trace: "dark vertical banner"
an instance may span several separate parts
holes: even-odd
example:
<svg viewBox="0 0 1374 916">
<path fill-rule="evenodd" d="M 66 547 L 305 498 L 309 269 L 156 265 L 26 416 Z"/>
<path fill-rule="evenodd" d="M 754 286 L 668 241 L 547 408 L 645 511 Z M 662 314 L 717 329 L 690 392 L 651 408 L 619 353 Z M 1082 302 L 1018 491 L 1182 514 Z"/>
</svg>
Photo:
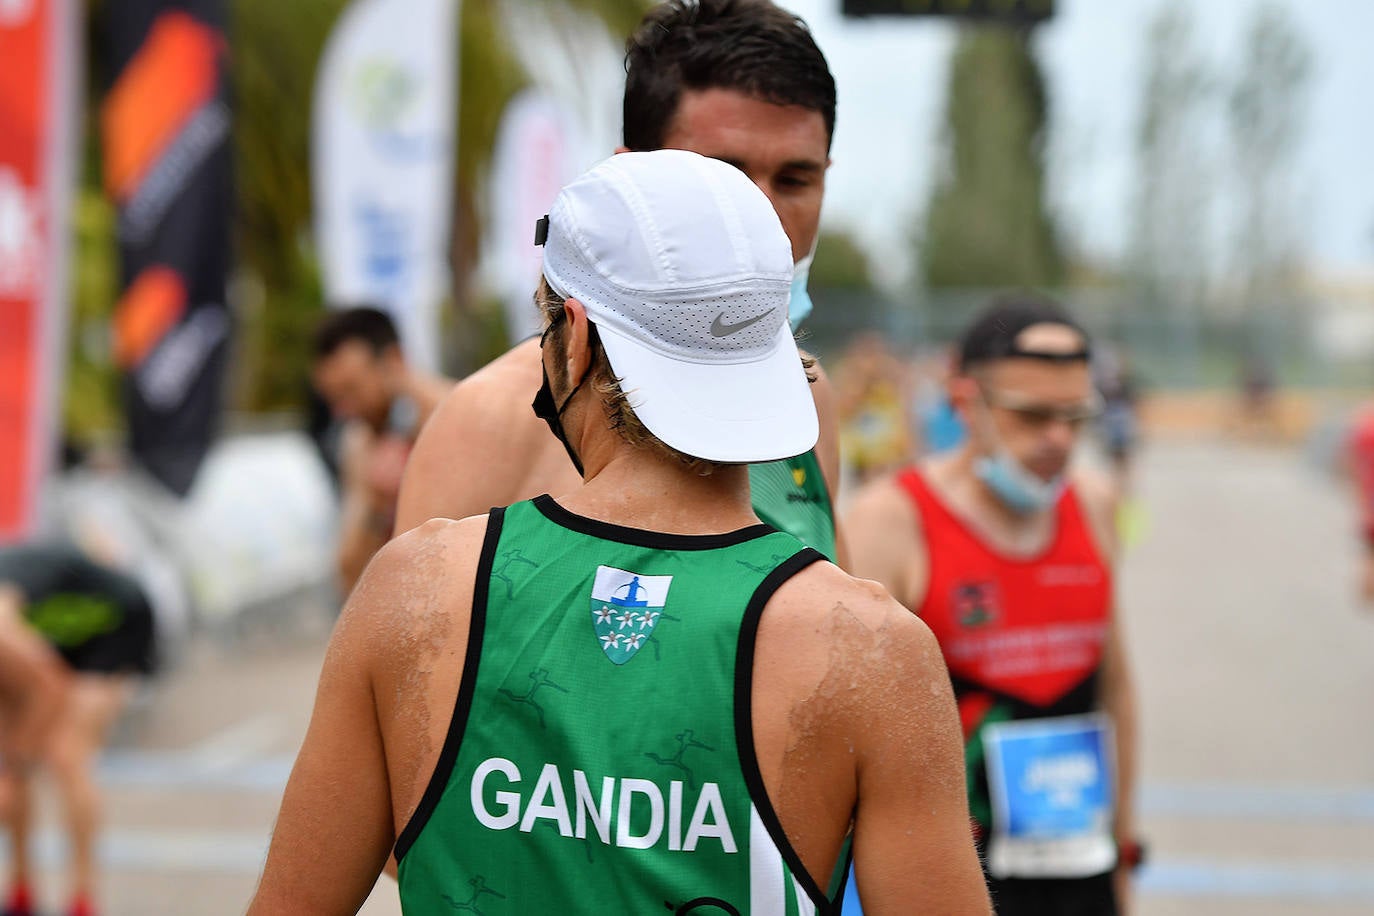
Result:
<svg viewBox="0 0 1374 916">
<path fill-rule="evenodd" d="M 77 74 L 77 0 L 0 0 L 0 544 L 31 537 L 38 522 L 40 493 L 56 450 L 66 322 L 66 243 L 71 182 L 70 160 L 75 132 L 74 103 Z"/>
<path fill-rule="evenodd" d="M 227 87 L 227 47 L 223 0 L 123 0 L 105 5 L 113 77 L 101 111 L 105 187 L 117 206 L 123 291 L 114 312 L 114 359 L 124 373 L 123 390 L 132 452 L 143 467 L 175 493 L 185 496 L 216 431 L 221 412 L 231 322 L 226 300 L 231 214 L 230 108 Z"/>
</svg>

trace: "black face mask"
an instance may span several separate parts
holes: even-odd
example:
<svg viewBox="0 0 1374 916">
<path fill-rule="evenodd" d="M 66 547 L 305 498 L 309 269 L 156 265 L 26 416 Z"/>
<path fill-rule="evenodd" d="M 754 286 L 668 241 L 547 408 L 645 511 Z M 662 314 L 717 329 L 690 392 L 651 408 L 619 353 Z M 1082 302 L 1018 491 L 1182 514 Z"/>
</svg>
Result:
<svg viewBox="0 0 1374 916">
<path fill-rule="evenodd" d="M 554 399 L 546 369 L 542 369 L 542 384 L 531 405 L 535 415 L 545 421 L 553 435 L 561 442 L 579 475 L 584 477 L 584 468 L 578 456 L 568 440 L 561 422 L 561 415 L 572 398 L 585 381 L 585 377 L 569 393 L 561 406 L 557 405 Z"/>
<path fill-rule="evenodd" d="M 554 436 L 560 441 L 579 475 L 584 476 L 584 468 L 580 459 L 568 440 L 561 422 L 561 416 L 572 398 L 586 381 L 586 374 L 573 388 L 565 398 L 562 405 L 558 405 L 554 398 L 546 368 L 542 360 L 542 349 L 548 333 L 553 328 L 552 323 L 545 331 L 541 343 L 541 367 L 542 383 L 531 405 L 535 415 L 546 423 Z"/>
</svg>

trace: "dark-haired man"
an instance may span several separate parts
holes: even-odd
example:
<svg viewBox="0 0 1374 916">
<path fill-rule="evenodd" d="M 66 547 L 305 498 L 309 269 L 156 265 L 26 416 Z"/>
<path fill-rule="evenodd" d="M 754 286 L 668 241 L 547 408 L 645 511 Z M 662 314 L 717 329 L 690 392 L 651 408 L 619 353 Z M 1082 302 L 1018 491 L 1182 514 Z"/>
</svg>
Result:
<svg viewBox="0 0 1374 916">
<path fill-rule="evenodd" d="M 562 190 L 550 213 L 539 303 L 545 317 L 537 411 L 585 477 L 571 489 L 459 521 L 434 520 L 392 541 L 370 566 L 346 607 L 325 664 L 312 722 L 286 791 L 252 915 L 352 912 L 363 901 L 394 842 L 406 914 L 509 913 L 812 916 L 834 913 L 851 837 L 869 914 L 986 914 L 989 903 L 967 825 L 956 716 L 947 678 L 929 630 L 873 584 L 853 579 L 794 537 L 760 524 L 750 505 L 747 463 L 787 458 L 813 447 L 819 430 L 808 379 L 785 315 L 793 267 L 789 241 L 767 199 L 737 169 L 687 151 L 664 150 L 613 156 Z"/>
<path fill-rule="evenodd" d="M 671 0 L 652 9 L 627 43 L 623 150 L 684 149 L 724 161 L 741 170 L 769 197 L 789 238 L 796 267 L 791 292 L 790 317 L 794 331 L 811 307 L 805 283 L 817 236 L 835 114 L 835 86 L 827 64 L 803 22 L 767 0 Z M 460 518 L 542 493 L 562 491 L 577 484 L 577 472 L 528 407 L 541 381 L 537 341 L 524 342 L 456 387 L 424 430 L 412 454 L 401 491 L 396 530 L 405 531 L 432 517 Z M 815 450 L 791 459 L 756 466 L 750 470 L 755 506 L 761 518 L 843 563 L 832 507 L 839 474 L 838 437 L 829 384 L 823 377 L 812 389 L 821 419 L 821 436 Z"/>
<path fill-rule="evenodd" d="M 999 914 L 1112 914 L 1124 909 L 1127 867 L 1139 860 L 1131 803 L 1136 759 L 1134 696 L 1112 598 L 1113 501 L 1107 489 L 1087 479 L 1070 479 L 1070 459 L 1085 423 L 1097 413 L 1086 334 L 1062 309 L 1030 298 L 997 302 L 977 319 L 963 337 L 949 395 L 969 434 L 962 448 L 864 487 L 846 515 L 855 574 L 879 581 L 932 628 L 948 663 L 964 731 L 969 798 Z"/>
<path fill-rule="evenodd" d="M 373 308 L 360 307 L 330 312 L 316 328 L 313 343 L 312 382 L 336 420 L 344 422 L 340 456 L 342 507 L 337 563 L 340 588 L 347 595 L 371 556 L 390 538 L 403 468 L 421 426 L 453 385 L 449 380 L 418 371 L 405 361 L 395 326 L 388 314 Z"/>
</svg>

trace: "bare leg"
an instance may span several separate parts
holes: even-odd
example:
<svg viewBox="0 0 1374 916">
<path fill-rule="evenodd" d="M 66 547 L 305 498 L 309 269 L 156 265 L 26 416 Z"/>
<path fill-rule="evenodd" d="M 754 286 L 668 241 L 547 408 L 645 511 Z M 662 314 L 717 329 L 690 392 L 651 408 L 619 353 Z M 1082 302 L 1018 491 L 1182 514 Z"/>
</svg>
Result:
<svg viewBox="0 0 1374 916">
<path fill-rule="evenodd" d="M 9 893 L 22 895 L 32 888 L 32 877 L 29 841 L 31 818 L 31 781 L 27 774 L 21 774 L 11 767 L 2 767 L 0 771 L 0 817 L 4 820 L 10 843 Z"/>
<path fill-rule="evenodd" d="M 100 795 L 93 777 L 94 761 L 104 742 L 109 728 L 125 704 L 129 691 L 126 677 L 82 674 L 75 678 L 69 703 L 49 745 L 48 760 L 64 804 L 71 845 L 71 891 L 73 900 L 93 899 L 95 888 L 95 849 L 100 817 Z"/>
</svg>

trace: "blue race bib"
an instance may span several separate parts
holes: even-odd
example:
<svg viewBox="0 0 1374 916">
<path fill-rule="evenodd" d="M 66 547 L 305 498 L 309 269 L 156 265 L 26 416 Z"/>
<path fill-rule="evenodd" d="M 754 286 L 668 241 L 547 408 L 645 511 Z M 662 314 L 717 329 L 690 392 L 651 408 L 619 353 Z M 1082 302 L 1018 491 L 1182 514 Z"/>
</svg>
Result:
<svg viewBox="0 0 1374 916">
<path fill-rule="evenodd" d="M 988 724 L 983 733 L 993 814 L 992 832 L 988 844 L 988 870 L 994 877 L 1055 878 L 1085 877 L 1110 871 L 1115 865 L 1116 850 L 1112 837 L 1115 785 L 1113 731 L 1106 715 L 1091 715 Z"/>
</svg>

